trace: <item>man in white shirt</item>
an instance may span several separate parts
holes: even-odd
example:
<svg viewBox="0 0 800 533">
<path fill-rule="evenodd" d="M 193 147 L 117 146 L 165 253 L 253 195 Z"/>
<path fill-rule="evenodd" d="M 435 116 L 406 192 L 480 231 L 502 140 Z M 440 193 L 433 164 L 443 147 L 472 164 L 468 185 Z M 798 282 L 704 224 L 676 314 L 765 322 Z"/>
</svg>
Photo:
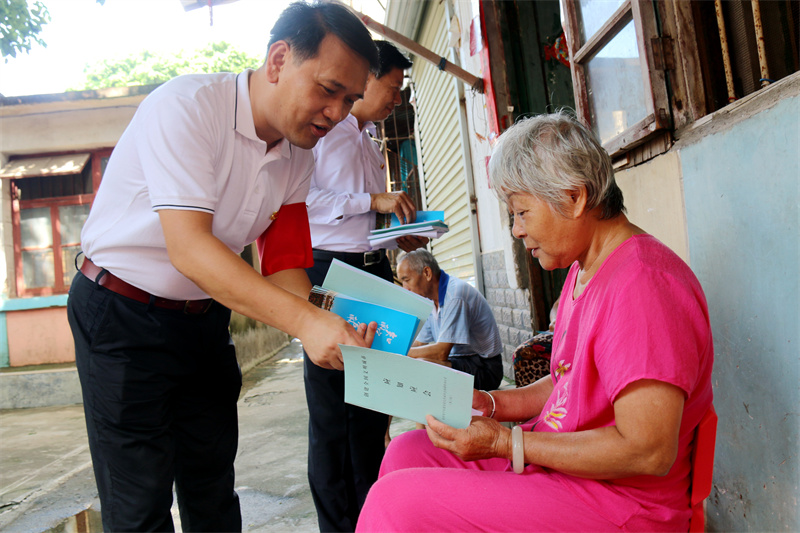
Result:
<svg viewBox="0 0 800 533">
<path fill-rule="evenodd" d="M 81 237 L 86 258 L 71 287 L 68 314 L 76 346 L 76 361 L 82 387 L 88 434 L 105 531 L 172 531 L 172 487 L 176 488 L 184 531 L 241 531 L 241 517 L 233 470 L 238 438 L 236 405 L 242 378 L 228 331 L 230 308 L 300 338 L 313 362 L 327 368 L 343 368 L 338 343 L 365 345 L 365 339 L 345 321 L 306 302 L 311 286 L 303 268 L 312 264 L 305 200 L 313 168 L 311 148 L 348 114 L 353 103 L 363 95 L 368 72 L 377 65 L 377 52 L 366 28 L 345 6 L 329 3 L 310 5 L 298 1 L 284 11 L 272 29 L 266 61 L 256 72 L 182 76 L 164 84 L 143 101 L 115 149 Z M 265 257 L 266 279 L 237 255 L 266 230 L 268 236 Z M 283 232 L 270 238 L 268 228 L 282 225 L 294 229 L 290 247 L 285 247 Z"/>
<path fill-rule="evenodd" d="M 378 40 L 380 70 L 369 75 L 363 99 L 355 103 L 350 114 L 314 148 L 316 167 L 307 200 L 315 265 L 307 271 L 312 284 L 321 285 L 334 258 L 390 281 L 394 280 L 391 267 L 384 249 L 373 250 L 368 240 L 370 230 L 376 228 L 376 213 L 395 213 L 401 221 L 412 222 L 417 210 L 406 192 L 386 192 L 386 174 L 383 156 L 375 139 L 375 122 L 386 119 L 402 100 L 401 93 L 405 71 L 412 63 L 390 43 Z M 304 376 L 309 415 L 309 451 L 308 474 L 321 531 L 353 531 L 368 490 L 376 480 L 385 448 L 384 439 L 389 419 L 386 415 L 344 403 L 344 379 L 342 373 L 317 367 L 306 360 Z M 414 249 L 428 242 L 412 236 L 399 241 L 401 248 Z"/>
</svg>

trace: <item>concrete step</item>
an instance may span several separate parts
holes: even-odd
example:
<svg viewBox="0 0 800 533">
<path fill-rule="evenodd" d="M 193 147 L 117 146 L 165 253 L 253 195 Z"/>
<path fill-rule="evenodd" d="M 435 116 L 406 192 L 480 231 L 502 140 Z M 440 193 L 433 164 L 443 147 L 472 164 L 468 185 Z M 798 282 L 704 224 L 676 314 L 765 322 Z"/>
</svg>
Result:
<svg viewBox="0 0 800 533">
<path fill-rule="evenodd" d="M 76 368 L 72 365 L 52 365 L 56 368 L 38 368 L 33 370 L 7 369 L 0 373 L 0 409 L 13 409 L 72 405 L 82 403 L 81 390 Z"/>
</svg>

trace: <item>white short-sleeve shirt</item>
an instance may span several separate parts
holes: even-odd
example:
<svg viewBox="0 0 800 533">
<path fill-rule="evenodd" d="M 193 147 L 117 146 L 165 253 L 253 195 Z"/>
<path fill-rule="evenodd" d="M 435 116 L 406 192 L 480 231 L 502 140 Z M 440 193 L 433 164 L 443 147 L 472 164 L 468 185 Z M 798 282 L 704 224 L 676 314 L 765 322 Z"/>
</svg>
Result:
<svg viewBox="0 0 800 533">
<path fill-rule="evenodd" d="M 209 297 L 199 287 L 175 269 L 169 259 L 157 211 L 164 209 L 195 210 L 213 214 L 212 233 L 237 254 L 264 232 L 271 222 L 270 216 L 283 205 L 305 201 L 314 167 L 313 152 L 290 145 L 285 139 L 267 153 L 267 144 L 257 137 L 251 109 L 248 80 L 251 70 L 238 75 L 228 73 L 180 76 L 159 87 L 143 101 L 113 152 L 82 234 L 82 247 L 87 257 L 123 280 L 157 296 L 174 299 L 200 299 Z"/>
</svg>

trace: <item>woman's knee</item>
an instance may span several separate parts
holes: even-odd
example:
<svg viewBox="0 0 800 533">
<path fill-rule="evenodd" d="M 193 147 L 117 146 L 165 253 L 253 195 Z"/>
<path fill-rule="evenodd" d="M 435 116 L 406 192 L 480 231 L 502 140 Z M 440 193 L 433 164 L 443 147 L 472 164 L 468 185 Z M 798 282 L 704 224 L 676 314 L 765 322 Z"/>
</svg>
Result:
<svg viewBox="0 0 800 533">
<path fill-rule="evenodd" d="M 383 476 L 394 471 L 409 468 L 426 466 L 425 461 L 426 454 L 422 452 L 428 448 L 433 448 L 425 430 L 412 430 L 401 434 L 393 438 L 385 454 L 381 465 L 380 476 Z"/>
<path fill-rule="evenodd" d="M 422 495 L 422 491 L 417 490 L 416 472 L 411 469 L 389 473 L 378 480 L 371 488 L 358 519 L 357 532 L 398 531 L 410 531 L 414 529 L 419 511 L 429 498 Z"/>
</svg>

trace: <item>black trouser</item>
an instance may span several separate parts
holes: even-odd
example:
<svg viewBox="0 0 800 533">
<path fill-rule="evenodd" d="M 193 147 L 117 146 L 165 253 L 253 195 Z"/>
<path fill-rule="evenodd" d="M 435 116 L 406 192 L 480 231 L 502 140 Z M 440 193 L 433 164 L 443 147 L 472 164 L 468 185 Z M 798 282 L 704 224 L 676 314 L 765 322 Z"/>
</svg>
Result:
<svg viewBox="0 0 800 533">
<path fill-rule="evenodd" d="M 230 311 L 215 302 L 205 314 L 190 315 L 138 302 L 111 292 L 78 273 L 71 286 L 67 312 L 75 341 L 77 367 L 81 383 L 90 448 L 101 505 L 104 531 L 174 531 L 171 513 L 173 481 L 177 492 L 183 531 L 242 531 L 238 497 L 234 490 L 234 464 L 238 437 L 237 402 L 241 386 L 241 375 L 228 330 Z"/>
<path fill-rule="evenodd" d="M 377 479 L 385 448 L 384 438 L 388 425 L 388 416 L 380 413 L 344 403 L 344 376 L 342 371 L 324 369 L 317 366 L 306 355 L 304 365 L 304 377 L 309 416 L 309 438 L 308 477 L 318 517 L 321 532 L 340 531 L 354 531 L 358 517 L 369 489 Z M 387 280 L 392 281 L 391 265 L 384 254 L 380 263 L 364 267 L 362 254 L 324 253 L 314 250 L 314 267 L 306 269 L 312 284 L 321 285 L 334 257 Z"/>
<path fill-rule="evenodd" d="M 502 356 L 498 355 L 492 357 L 484 358 L 476 354 L 472 355 L 460 356 L 453 356 L 448 359 L 454 369 L 471 374 L 475 377 L 474 384 L 474 389 L 485 390 L 494 390 L 499 387 L 503 377 Z"/>
</svg>

